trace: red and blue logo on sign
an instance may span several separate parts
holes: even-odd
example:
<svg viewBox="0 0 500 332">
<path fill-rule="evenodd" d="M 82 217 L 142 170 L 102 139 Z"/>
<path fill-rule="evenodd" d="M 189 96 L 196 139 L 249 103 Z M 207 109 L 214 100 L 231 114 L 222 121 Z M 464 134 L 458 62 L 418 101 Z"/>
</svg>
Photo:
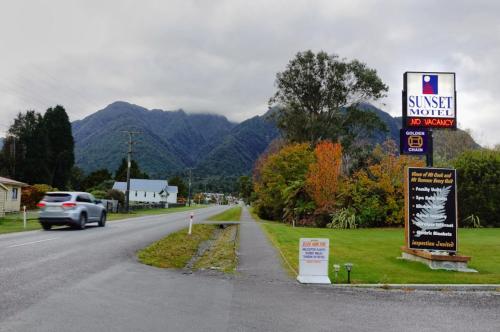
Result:
<svg viewBox="0 0 500 332">
<path fill-rule="evenodd" d="M 438 94 L 438 75 L 429 75 L 423 74 L 422 79 L 423 94 Z"/>
</svg>

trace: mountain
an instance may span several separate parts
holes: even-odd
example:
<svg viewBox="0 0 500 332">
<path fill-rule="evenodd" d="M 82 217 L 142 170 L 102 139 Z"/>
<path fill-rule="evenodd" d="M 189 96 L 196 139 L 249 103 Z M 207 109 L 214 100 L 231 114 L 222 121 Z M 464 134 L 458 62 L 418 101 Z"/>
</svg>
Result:
<svg viewBox="0 0 500 332">
<path fill-rule="evenodd" d="M 267 114 L 260 116 L 256 116 L 241 123 L 233 128 L 201 161 L 198 168 L 202 174 L 214 174 L 228 176 L 249 173 L 252 168 L 255 161 L 259 156 L 268 146 L 270 142 L 279 136 L 279 132 L 274 123 L 268 119 Z"/>
<path fill-rule="evenodd" d="M 238 124 L 231 122 L 224 116 L 212 114 L 189 114 L 182 110 L 166 111 L 155 109 L 151 110 L 121 101 L 113 103 L 82 120 L 73 122 L 72 127 L 75 140 L 75 150 L 76 164 L 87 173 L 104 167 L 113 172 L 117 169 L 122 158 L 126 157 L 128 146 L 128 135 L 125 131 L 139 132 L 133 135 L 133 157 L 139 164 L 140 168 L 151 176 L 157 178 L 165 178 L 179 174 L 185 176 L 187 168 L 194 168 L 193 177 L 195 188 L 202 189 L 204 185 L 210 190 L 234 190 L 234 183 L 239 176 L 250 173 L 257 158 L 268 146 L 270 142 L 279 136 L 279 132 L 271 116 L 272 110 L 262 116 L 256 116 Z M 435 156 L 444 155 L 443 160 L 449 160 L 460 147 L 475 148 L 479 147 L 466 131 L 435 131 Z M 374 112 L 386 124 L 388 131 L 375 134 L 370 144 L 380 143 L 391 137 L 399 145 L 399 130 L 401 126 L 401 118 L 391 116 L 387 113 L 369 104 L 362 104 L 361 109 Z"/>
<path fill-rule="evenodd" d="M 196 173 L 206 176 L 239 175 L 249 172 L 256 158 L 279 133 L 275 126 L 258 116 L 238 124 L 232 123 L 223 116 L 212 114 L 188 114 L 182 110 L 174 111 L 148 110 L 142 107 L 124 102 L 116 102 L 82 120 L 73 122 L 72 127 L 75 140 L 75 150 L 76 164 L 87 173 L 104 167 L 112 171 L 116 170 L 122 158 L 126 157 L 127 150 L 128 135 L 125 131 L 139 132 L 134 135 L 133 156 L 143 170 L 153 177 L 167 177 L 184 172 L 187 167 L 196 168 Z"/>
</svg>

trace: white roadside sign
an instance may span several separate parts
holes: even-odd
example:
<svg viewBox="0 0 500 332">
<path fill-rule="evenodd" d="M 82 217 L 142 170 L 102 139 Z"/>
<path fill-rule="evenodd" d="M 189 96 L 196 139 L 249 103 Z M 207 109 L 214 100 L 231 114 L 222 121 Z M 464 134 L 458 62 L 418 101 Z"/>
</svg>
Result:
<svg viewBox="0 0 500 332">
<path fill-rule="evenodd" d="M 329 239 L 319 238 L 301 238 L 299 248 L 299 274 L 297 279 L 300 283 L 323 284 L 331 284 L 328 274 L 329 243 Z"/>
</svg>

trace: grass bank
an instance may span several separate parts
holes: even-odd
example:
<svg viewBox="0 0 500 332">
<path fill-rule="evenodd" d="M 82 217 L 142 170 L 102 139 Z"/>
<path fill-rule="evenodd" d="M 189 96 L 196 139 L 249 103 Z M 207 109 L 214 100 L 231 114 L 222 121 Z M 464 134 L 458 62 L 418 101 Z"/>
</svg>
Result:
<svg viewBox="0 0 500 332">
<path fill-rule="evenodd" d="M 225 272 L 234 272 L 237 264 L 237 257 L 236 253 L 237 245 L 237 236 L 238 226 L 236 225 L 220 229 L 218 224 L 198 224 L 193 226 L 191 235 L 187 234 L 187 228 L 171 234 L 164 238 L 139 251 L 138 256 L 139 261 L 145 264 L 161 268 L 184 268 L 194 259 L 192 266 L 194 270 L 205 269 L 214 269 Z M 200 246 L 205 246 L 206 250 L 202 253 L 199 253 Z"/>
<path fill-rule="evenodd" d="M 241 217 L 242 210 L 241 206 L 235 206 L 223 212 L 213 216 L 207 219 L 207 220 L 212 221 L 240 221 Z"/>
<path fill-rule="evenodd" d="M 237 264 L 237 255 L 236 253 L 238 245 L 238 233 L 239 225 L 233 225 L 223 229 L 221 229 L 210 249 L 205 252 L 196 262 L 194 265 L 194 269 L 216 269 L 228 273 L 232 273 L 236 270 Z"/>
<path fill-rule="evenodd" d="M 192 229 L 192 234 L 188 235 L 187 228 L 171 234 L 164 238 L 143 249 L 138 252 L 138 258 L 142 263 L 153 266 L 163 268 L 181 268 L 185 267 L 189 260 L 195 255 L 200 244 L 205 241 L 209 240 L 217 225 L 195 225 Z"/>
<path fill-rule="evenodd" d="M 380 228 L 373 229 L 335 230 L 329 229 L 293 227 L 284 224 L 272 222 L 261 222 L 262 226 L 273 244 L 280 250 L 286 262 L 285 267 L 290 273 L 295 275 L 298 270 L 298 255 L 299 239 L 303 237 L 326 238 L 330 239 L 330 255 L 329 260 L 331 281 L 334 281 L 333 264 L 338 264 L 342 266 L 339 279 L 341 283 L 346 282 L 347 276 L 343 264 L 350 261 L 354 265 L 351 277 L 353 283 L 419 283 L 428 284 L 432 283 L 441 284 L 500 284 L 500 229 L 459 229 L 458 233 L 459 253 L 464 255 L 473 256 L 469 266 L 479 271 L 479 273 L 470 273 L 430 270 L 425 264 L 397 259 L 401 254 L 400 248 L 404 243 L 404 230 Z"/>
</svg>

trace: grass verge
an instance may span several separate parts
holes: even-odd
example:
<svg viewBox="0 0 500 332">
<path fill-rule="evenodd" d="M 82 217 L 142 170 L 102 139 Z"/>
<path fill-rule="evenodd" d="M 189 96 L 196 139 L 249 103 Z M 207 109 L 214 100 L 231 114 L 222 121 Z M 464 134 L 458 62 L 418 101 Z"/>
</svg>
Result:
<svg viewBox="0 0 500 332">
<path fill-rule="evenodd" d="M 237 265 L 237 256 L 236 252 L 238 245 L 238 225 L 233 225 L 221 230 L 221 231 L 209 250 L 204 253 L 194 265 L 194 269 L 216 269 L 228 273 L 234 273 Z"/>
<path fill-rule="evenodd" d="M 197 205 L 195 206 L 190 206 L 169 208 L 167 209 L 163 208 L 147 209 L 142 209 L 133 211 L 129 213 L 109 213 L 107 217 L 108 221 L 112 221 L 117 220 L 137 217 L 153 215 L 166 214 L 185 211 L 194 210 L 204 208 L 208 205 Z"/>
<path fill-rule="evenodd" d="M 396 259 L 402 255 L 400 249 L 404 241 L 404 229 L 368 229 L 338 230 L 314 228 L 292 227 L 284 224 L 271 222 L 262 222 L 262 226 L 273 244 L 280 250 L 286 263 L 285 268 L 289 271 L 298 270 L 298 255 L 299 239 L 303 237 L 330 238 L 330 255 L 329 259 L 330 269 L 330 280 L 334 280 L 332 265 L 350 262 L 354 264 L 351 278 L 354 283 L 388 283 L 459 284 L 500 284 L 500 229 L 462 229 L 458 230 L 460 254 L 472 256 L 470 267 L 476 269 L 480 273 L 467 273 L 437 270 L 430 270 L 425 264 Z M 342 266 L 339 278 L 341 282 L 346 282 L 347 275 Z"/>
<path fill-rule="evenodd" d="M 5 215 L 4 217 L 0 218 L 0 234 L 4 233 L 8 233 L 24 231 L 36 230 L 42 228 L 38 222 L 38 214 L 37 210 L 31 210 L 27 212 L 27 226 L 24 230 L 23 219 L 23 212 L 15 213 L 10 213 Z"/>
<path fill-rule="evenodd" d="M 23 219 L 5 218 L 0 218 L 0 234 L 27 231 L 42 229 L 37 219 L 27 219 L 27 226 L 24 230 Z"/>
<path fill-rule="evenodd" d="M 213 216 L 207 219 L 207 220 L 212 221 L 239 221 L 241 218 L 242 209 L 241 206 L 235 206 L 219 214 Z"/>
<path fill-rule="evenodd" d="M 4 217 L 0 218 L 0 234 L 26 231 L 39 230 L 41 227 L 38 221 L 38 213 L 35 209 L 34 211 L 29 211 L 27 217 L 27 226 L 24 230 L 23 223 L 23 218 L 22 213 L 8 214 Z M 207 205 L 196 205 L 198 206 L 184 207 L 178 207 L 166 209 L 161 208 L 155 209 L 143 209 L 134 211 L 128 214 L 124 213 L 108 213 L 107 220 L 111 221 L 144 216 L 165 214 L 193 210 L 207 207 Z"/>
<path fill-rule="evenodd" d="M 191 258 L 197 251 L 199 245 L 210 238 L 217 226 L 218 225 L 197 225 L 193 226 L 191 235 L 188 235 L 186 229 L 173 233 L 143 249 L 138 252 L 138 258 L 142 263 L 153 266 L 163 268 L 183 268 Z"/>
</svg>

